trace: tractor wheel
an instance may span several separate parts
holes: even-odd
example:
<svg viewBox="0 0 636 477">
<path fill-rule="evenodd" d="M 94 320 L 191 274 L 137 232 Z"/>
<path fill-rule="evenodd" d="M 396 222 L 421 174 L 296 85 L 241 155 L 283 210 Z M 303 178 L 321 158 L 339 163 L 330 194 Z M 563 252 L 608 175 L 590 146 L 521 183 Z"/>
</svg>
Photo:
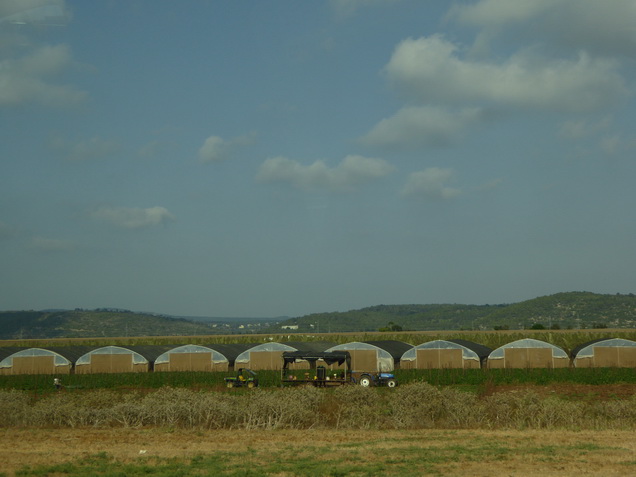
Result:
<svg viewBox="0 0 636 477">
<path fill-rule="evenodd" d="M 365 387 L 369 387 L 371 386 L 373 382 L 370 376 L 366 375 L 362 375 L 359 381 L 360 386 Z"/>
<path fill-rule="evenodd" d="M 226 384 L 227 388 L 232 388 L 234 387 L 234 383 L 232 381 L 228 381 Z"/>
<path fill-rule="evenodd" d="M 393 379 L 389 379 L 386 383 L 387 387 L 392 388 L 396 387 L 397 385 L 397 381 Z"/>
<path fill-rule="evenodd" d="M 247 383 L 247 387 L 250 388 L 251 388 L 255 387 L 255 383 L 251 381 Z"/>
</svg>

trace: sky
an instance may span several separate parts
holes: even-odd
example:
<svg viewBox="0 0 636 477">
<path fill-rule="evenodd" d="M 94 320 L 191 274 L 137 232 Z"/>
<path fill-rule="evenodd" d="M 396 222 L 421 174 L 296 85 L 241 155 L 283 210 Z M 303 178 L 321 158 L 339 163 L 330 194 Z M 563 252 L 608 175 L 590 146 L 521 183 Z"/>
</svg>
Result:
<svg viewBox="0 0 636 477">
<path fill-rule="evenodd" d="M 129 0 L 1 0 L 0 5 L 0 310 L 113 307 L 183 316 L 236 317 L 276 317 L 349 310 L 382 304 L 504 304 L 562 292 L 629 293 L 636 292 L 636 100 L 636 0 L 332 0 L 304 2 L 288 0 Z"/>
</svg>

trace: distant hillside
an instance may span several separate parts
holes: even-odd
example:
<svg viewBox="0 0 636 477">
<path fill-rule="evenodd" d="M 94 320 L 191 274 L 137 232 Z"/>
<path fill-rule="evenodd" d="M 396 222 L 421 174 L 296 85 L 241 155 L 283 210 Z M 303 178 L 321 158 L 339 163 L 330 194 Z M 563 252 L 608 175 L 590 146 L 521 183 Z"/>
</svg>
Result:
<svg viewBox="0 0 636 477">
<path fill-rule="evenodd" d="M 96 337 L 156 336 L 212 334 L 210 325 L 192 322 L 187 320 L 126 311 L 88 310 L 75 310 L 73 311 L 16 311 L 0 312 L 0 339 L 73 338 Z"/>
<path fill-rule="evenodd" d="M 635 294 L 623 295 L 605 295 L 586 292 L 568 292 L 532 299 L 515 304 L 483 305 L 440 304 L 436 305 L 381 305 L 344 312 L 318 313 L 283 321 L 277 325 L 276 331 L 280 331 L 281 327 L 293 332 L 335 332 L 376 331 L 383 329 L 425 331 L 470 329 L 481 330 L 504 329 L 528 329 L 533 327 L 541 327 L 558 329 L 615 328 L 636 328 L 636 298 Z"/>
</svg>

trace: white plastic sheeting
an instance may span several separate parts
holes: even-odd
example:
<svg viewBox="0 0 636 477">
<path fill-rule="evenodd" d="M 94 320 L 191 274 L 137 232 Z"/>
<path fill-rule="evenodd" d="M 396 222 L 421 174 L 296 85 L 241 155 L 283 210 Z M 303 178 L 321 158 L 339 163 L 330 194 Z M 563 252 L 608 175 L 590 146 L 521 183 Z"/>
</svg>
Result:
<svg viewBox="0 0 636 477">
<path fill-rule="evenodd" d="M 49 350 L 38 348 L 30 348 L 28 349 L 22 350 L 12 354 L 1 361 L 0 362 L 0 368 L 11 368 L 13 365 L 13 357 L 37 357 L 54 356 L 54 366 L 70 366 L 71 362 L 66 358 L 55 352 Z"/>
<path fill-rule="evenodd" d="M 212 363 L 224 363 L 229 360 L 222 354 L 217 351 L 205 346 L 189 344 L 177 347 L 162 354 L 155 360 L 155 365 L 160 364 L 165 364 L 170 362 L 170 354 L 184 354 L 207 353 L 211 353 L 212 359 L 211 358 Z"/>
<path fill-rule="evenodd" d="M 636 347 L 636 343 L 635 341 L 619 338 L 613 338 L 611 339 L 603 340 L 592 343 L 578 351 L 575 358 L 592 358 L 594 355 L 594 348 L 597 347 L 609 348 L 618 347 Z"/>
<path fill-rule="evenodd" d="M 132 355 L 133 364 L 145 364 L 149 361 L 141 355 L 129 349 L 116 346 L 106 346 L 104 347 L 95 349 L 83 355 L 76 361 L 76 365 L 89 365 L 91 362 L 91 357 L 94 355 L 117 354 L 123 354 Z"/>
<path fill-rule="evenodd" d="M 390 372 L 394 370 L 394 357 L 387 351 L 377 346 L 368 343 L 360 342 L 352 342 L 348 343 L 337 345 L 326 350 L 327 352 L 336 351 L 348 351 L 369 350 L 377 352 L 377 369 L 381 372 Z M 353 359 L 355 363 L 355 357 Z"/>
<path fill-rule="evenodd" d="M 479 356 L 473 351 L 466 347 L 459 344 L 443 340 L 436 340 L 418 345 L 407 351 L 401 356 L 401 361 L 415 361 L 417 358 L 417 349 L 460 349 L 462 352 L 462 356 L 464 360 L 473 360 L 480 362 Z"/>
<path fill-rule="evenodd" d="M 488 359 L 503 359 L 504 357 L 505 349 L 510 348 L 530 349 L 535 348 L 552 348 L 553 358 L 568 358 L 567 352 L 556 346 L 546 342 L 530 338 L 526 338 L 509 343 L 496 349 L 489 355 Z"/>
<path fill-rule="evenodd" d="M 250 356 L 251 352 L 276 352 L 293 351 L 297 351 L 297 348 L 281 343 L 275 342 L 262 343 L 264 344 L 257 345 L 239 354 L 235 361 L 235 367 L 239 364 L 246 363 L 250 362 Z"/>
</svg>

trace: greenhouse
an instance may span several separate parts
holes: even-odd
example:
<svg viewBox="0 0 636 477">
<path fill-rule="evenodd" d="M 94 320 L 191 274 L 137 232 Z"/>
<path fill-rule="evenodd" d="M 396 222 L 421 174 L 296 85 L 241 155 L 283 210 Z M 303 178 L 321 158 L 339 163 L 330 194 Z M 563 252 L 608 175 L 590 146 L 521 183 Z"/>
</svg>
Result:
<svg viewBox="0 0 636 477">
<path fill-rule="evenodd" d="M 86 347 L 69 347 L 39 348 L 3 348 L 0 348 L 0 374 L 70 374 L 75 360 L 83 353 L 90 349 Z"/>
<path fill-rule="evenodd" d="M 75 364 L 75 374 L 105 373 L 142 372 L 147 372 L 151 370 L 155 359 L 162 354 L 173 348 L 169 346 L 133 346 L 129 347 L 109 346 L 99 347 L 84 354 L 78 358 Z"/>
<path fill-rule="evenodd" d="M 632 368 L 636 367 L 636 342 L 631 340 L 616 338 L 595 340 L 581 345 L 572 350 L 573 363 L 575 367 L 627 367 Z"/>
<path fill-rule="evenodd" d="M 173 348 L 163 353 L 157 357 L 154 363 L 154 371 L 227 371 L 232 369 L 235 361 L 239 354 L 254 345 L 238 344 L 219 344 L 199 345 L 189 344 Z"/>
<path fill-rule="evenodd" d="M 283 365 L 282 354 L 286 351 L 324 351 L 329 347 L 334 345 L 334 343 L 328 342 L 288 342 L 282 343 L 274 342 L 262 343 L 264 344 L 253 345 L 237 356 L 234 365 L 235 369 L 240 368 L 248 368 L 254 370 L 280 370 Z M 291 369 L 309 369 L 311 364 L 306 361 L 299 361 L 291 365 Z"/>
<path fill-rule="evenodd" d="M 351 356 L 351 367 L 352 371 L 357 372 L 363 371 L 368 372 L 389 372 L 395 369 L 404 353 L 414 346 L 400 341 L 390 340 L 380 341 L 352 342 L 333 346 L 325 351 L 348 351 Z"/>
<path fill-rule="evenodd" d="M 493 350 L 480 344 L 464 340 L 435 340 L 429 342 L 423 343 L 410 349 L 403 354 L 400 360 L 400 369 L 477 369 L 481 368 L 482 363 Z"/>
<path fill-rule="evenodd" d="M 559 347 L 543 341 L 528 338 L 515 341 L 507 344 L 496 349 L 489 354 L 487 361 L 488 368 L 567 368 L 570 364 L 570 360 L 566 352 Z"/>
</svg>

